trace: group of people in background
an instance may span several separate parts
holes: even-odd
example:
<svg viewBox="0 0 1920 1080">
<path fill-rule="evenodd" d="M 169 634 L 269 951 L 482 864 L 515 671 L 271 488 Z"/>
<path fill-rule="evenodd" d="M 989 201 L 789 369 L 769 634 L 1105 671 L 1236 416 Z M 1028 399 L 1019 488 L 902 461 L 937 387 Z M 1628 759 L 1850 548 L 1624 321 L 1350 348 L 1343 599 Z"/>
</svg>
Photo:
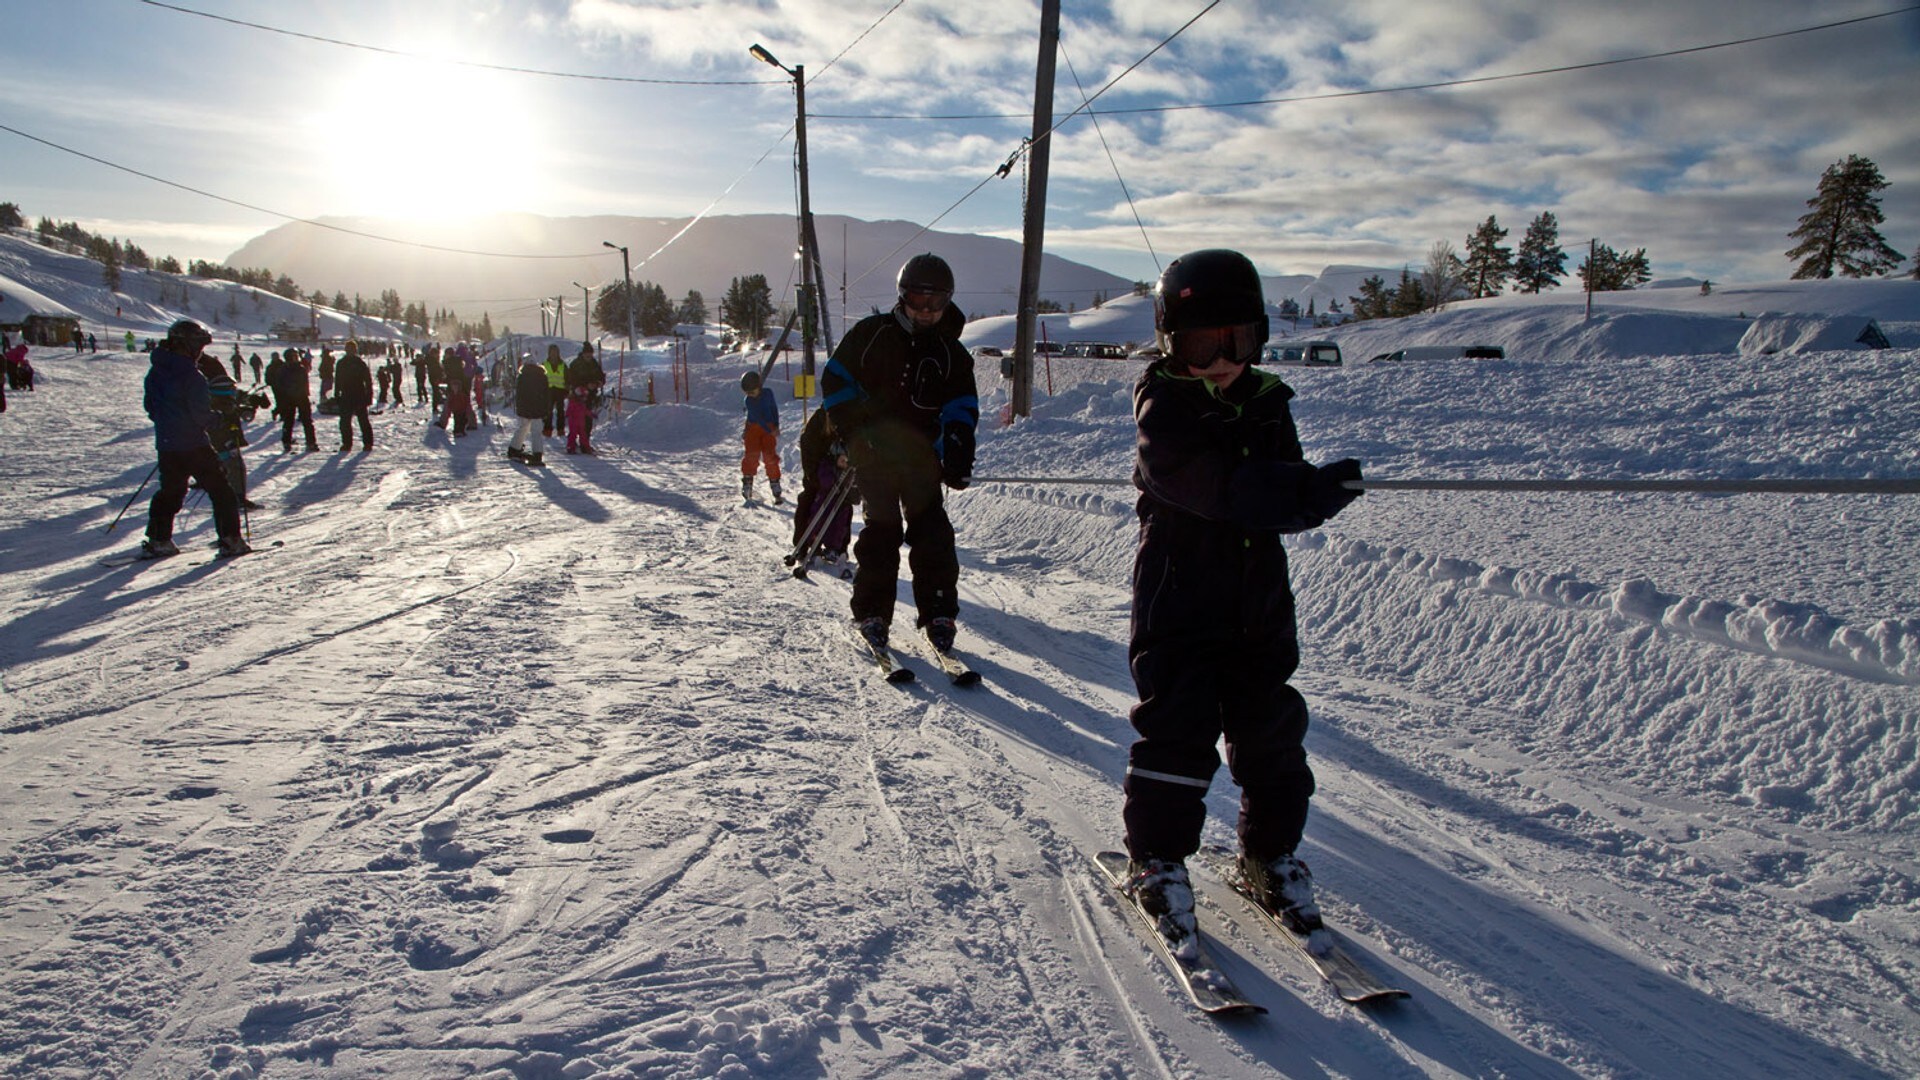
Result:
<svg viewBox="0 0 1920 1080">
<path fill-rule="evenodd" d="M 595 455 L 591 435 L 607 378 L 590 343 L 584 343 L 572 362 L 566 361 L 558 344 L 549 344 L 545 360 L 536 364 L 530 354 L 525 356 L 514 383 L 514 406 L 517 424 L 506 454 L 510 460 L 537 467 L 544 465 L 544 439 L 558 437 L 565 439 L 565 453 Z"/>
</svg>

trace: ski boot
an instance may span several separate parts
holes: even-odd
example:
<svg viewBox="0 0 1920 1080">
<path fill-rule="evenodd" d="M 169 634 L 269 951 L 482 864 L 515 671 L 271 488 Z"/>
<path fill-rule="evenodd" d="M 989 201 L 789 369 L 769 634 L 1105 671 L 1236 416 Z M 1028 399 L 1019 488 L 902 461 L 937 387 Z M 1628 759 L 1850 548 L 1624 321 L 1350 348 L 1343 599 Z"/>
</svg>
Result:
<svg viewBox="0 0 1920 1080">
<path fill-rule="evenodd" d="M 1290 853 L 1263 863 L 1245 854 L 1239 855 L 1238 866 L 1255 901 L 1281 918 L 1289 927 L 1302 934 L 1308 934 L 1322 927 L 1321 915 L 1315 900 L 1311 874 L 1306 864 Z"/>
<path fill-rule="evenodd" d="M 241 536 L 225 536 L 219 539 L 216 552 L 217 557 L 222 559 L 235 557 L 251 553 L 253 549 Z"/>
<path fill-rule="evenodd" d="M 885 653 L 889 646 L 889 623 L 877 615 L 855 620 L 855 630 L 874 652 Z"/>
<path fill-rule="evenodd" d="M 774 504 L 784 504 L 781 481 L 777 478 L 773 478 L 769 481 L 773 498 Z"/>
<path fill-rule="evenodd" d="M 139 558 L 144 559 L 155 559 L 167 557 L 179 554 L 179 548 L 169 539 L 163 539 L 157 540 L 150 537 L 142 540 Z"/>
<path fill-rule="evenodd" d="M 1187 869 L 1181 861 L 1148 858 L 1132 860 L 1129 867 L 1129 878 L 1125 890 L 1145 912 L 1155 918 L 1160 933 L 1171 943 L 1184 942 L 1197 932 L 1194 895 Z"/>
<path fill-rule="evenodd" d="M 753 476 L 742 476 L 742 493 L 743 501 L 749 503 L 753 501 Z"/>
<path fill-rule="evenodd" d="M 951 652 L 956 634 L 956 625 L 953 617 L 935 617 L 926 624 L 925 631 L 928 640 L 937 651 L 944 653 Z"/>
</svg>

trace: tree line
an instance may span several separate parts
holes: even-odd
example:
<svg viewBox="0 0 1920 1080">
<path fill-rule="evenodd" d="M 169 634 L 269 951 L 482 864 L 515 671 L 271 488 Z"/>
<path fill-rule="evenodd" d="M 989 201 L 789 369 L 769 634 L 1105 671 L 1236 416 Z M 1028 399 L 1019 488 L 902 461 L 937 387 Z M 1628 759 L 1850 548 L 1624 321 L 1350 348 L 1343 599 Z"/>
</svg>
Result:
<svg viewBox="0 0 1920 1080">
<path fill-rule="evenodd" d="M 1379 274 L 1364 279 L 1358 295 L 1350 297 L 1352 321 L 1399 317 L 1435 310 L 1454 300 L 1496 297 L 1510 286 L 1520 293 L 1538 293 L 1557 287 L 1566 276 L 1567 253 L 1560 243 L 1558 222 L 1552 212 L 1542 212 L 1531 221 L 1516 251 L 1503 243 L 1510 234 L 1492 214 L 1467 237 L 1465 258 L 1458 256 L 1448 240 L 1435 243 L 1421 272 L 1404 266 L 1398 283 L 1391 285 Z M 1884 221 L 1878 193 L 1890 186 L 1872 161 L 1855 154 L 1825 170 L 1816 193 L 1789 238 L 1800 242 L 1785 254 L 1798 261 L 1792 278 L 1870 277 L 1890 274 L 1904 261 L 1878 231 Z M 1653 279 L 1645 247 L 1627 253 L 1595 240 L 1575 272 L 1585 291 L 1602 292 L 1632 289 Z M 1920 250 L 1915 251 L 1913 276 L 1920 280 Z"/>
</svg>

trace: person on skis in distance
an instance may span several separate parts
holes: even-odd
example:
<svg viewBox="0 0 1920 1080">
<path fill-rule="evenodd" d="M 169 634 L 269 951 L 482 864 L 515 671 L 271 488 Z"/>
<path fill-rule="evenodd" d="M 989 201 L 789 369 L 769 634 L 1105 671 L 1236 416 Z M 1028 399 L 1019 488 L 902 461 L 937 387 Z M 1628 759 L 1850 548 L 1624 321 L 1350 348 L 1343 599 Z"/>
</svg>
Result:
<svg viewBox="0 0 1920 1080">
<path fill-rule="evenodd" d="M 153 350 L 144 389 L 144 408 L 154 424 L 160 486 L 150 502 L 148 522 L 141 553 L 145 559 L 179 554 L 172 538 L 174 521 L 184 502 L 190 478 L 198 482 L 212 504 L 220 557 L 247 554 L 251 549 L 244 538 L 238 501 L 207 432 L 214 419 L 210 389 L 196 362 L 213 338 L 200 324 L 184 318 L 172 324 L 164 341 Z"/>
<path fill-rule="evenodd" d="M 779 428 L 779 410 L 777 396 L 771 387 L 763 386 L 759 372 L 750 370 L 742 375 L 740 386 L 745 395 L 743 410 L 746 416 L 743 438 L 745 448 L 741 464 L 743 499 L 751 501 L 753 497 L 753 480 L 763 462 L 775 503 L 784 503 L 778 442 Z"/>
<path fill-rule="evenodd" d="M 1302 745 L 1309 719 L 1305 700 L 1288 682 L 1299 659 L 1295 607 L 1281 535 L 1319 527 L 1362 493 L 1343 484 L 1361 479 L 1360 462 L 1349 458 L 1318 467 L 1306 462 L 1288 403 L 1294 392 L 1274 374 L 1252 368 L 1270 334 L 1261 281 L 1253 264 L 1239 252 L 1213 248 L 1184 255 L 1167 266 L 1156 286 L 1156 328 L 1161 357 L 1151 363 L 1134 387 L 1139 534 L 1133 577 L 1129 662 L 1139 699 L 1129 715 L 1136 733 L 1123 786 L 1129 889 L 1175 940 L 1194 932 L 1193 893 L 1184 860 L 1198 850 L 1207 810 L 1204 797 L 1221 760 L 1215 747 L 1224 737 L 1230 774 L 1241 789 L 1239 867 L 1258 901 L 1304 932 L 1320 925 L 1308 867 L 1296 857 L 1315 783 Z"/>
<path fill-rule="evenodd" d="M 853 550 L 857 563 L 850 608 L 858 631 L 874 647 L 885 649 L 894 606 L 902 540 L 908 544 L 918 625 L 942 652 L 952 646 L 958 609 L 955 534 L 942 502 L 941 483 L 960 491 L 971 483 L 978 409 L 972 357 L 959 339 L 966 318 L 951 301 L 955 282 L 950 266 L 929 252 L 909 258 L 897 275 L 898 300 L 892 311 L 868 316 L 846 331 L 822 375 L 823 406 L 842 435 L 863 501 L 863 527 Z"/>
</svg>

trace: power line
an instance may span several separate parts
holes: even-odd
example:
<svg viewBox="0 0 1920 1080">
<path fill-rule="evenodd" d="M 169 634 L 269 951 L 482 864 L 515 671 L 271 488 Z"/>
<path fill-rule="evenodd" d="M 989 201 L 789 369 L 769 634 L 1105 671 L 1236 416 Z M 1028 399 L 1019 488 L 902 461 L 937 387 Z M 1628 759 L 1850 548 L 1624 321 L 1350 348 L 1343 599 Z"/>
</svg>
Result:
<svg viewBox="0 0 1920 1080">
<path fill-rule="evenodd" d="M 1912 5 L 1890 11 L 1741 39 L 1627 57 L 1502 74 L 1414 84 L 1237 101 L 1100 109 L 1101 116 L 1240 108 L 1267 105 L 1291 104 L 1432 90 L 1555 75 L 1713 51 L 1828 30 L 1918 11 L 1920 5 Z M 958 114 L 858 114 L 810 113 L 815 119 L 861 120 L 936 121 L 1022 119 L 1024 114 L 994 113 Z"/>
<path fill-rule="evenodd" d="M 450 58 L 336 39 L 213 14 L 154 0 L 138 0 L 149 6 L 256 30 L 348 48 L 404 58 L 426 60 L 456 66 L 556 78 L 625 83 L 692 86 L 730 86 L 773 85 L 784 80 L 769 79 L 711 80 L 662 79 L 555 71 Z"/>
<path fill-rule="evenodd" d="M 404 246 L 449 253 L 482 257 L 536 259 L 574 259 L 603 257 L 604 252 L 600 251 L 572 254 L 546 254 L 494 252 L 457 248 L 399 239 L 327 223 L 255 205 L 164 178 L 47 140 L 1 123 L 0 130 L 60 151 L 148 180 L 255 212 L 344 234 Z"/>
</svg>

